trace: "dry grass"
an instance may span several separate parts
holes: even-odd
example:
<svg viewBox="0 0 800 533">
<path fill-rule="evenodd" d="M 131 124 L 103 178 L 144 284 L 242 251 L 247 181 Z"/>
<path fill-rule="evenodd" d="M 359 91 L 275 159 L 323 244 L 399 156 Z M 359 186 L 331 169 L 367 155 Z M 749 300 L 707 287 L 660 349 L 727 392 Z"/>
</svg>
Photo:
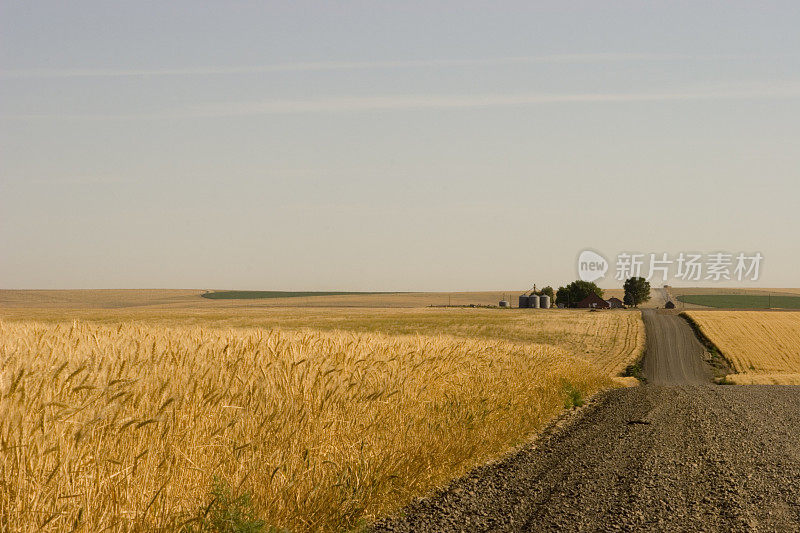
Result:
<svg viewBox="0 0 800 533">
<path fill-rule="evenodd" d="M 800 373 L 780 373 L 778 374 L 732 374 L 727 376 L 727 381 L 737 385 L 800 385 Z"/>
<path fill-rule="evenodd" d="M 597 368 L 555 346 L 429 335 L 412 336 L 365 333 L 272 330 L 131 323 L 38 322 L 0 321 L 0 522 L 15 530 L 173 530 L 211 504 L 209 492 L 215 476 L 236 493 L 250 493 L 254 510 L 271 525 L 300 530 L 344 530 L 389 511 L 525 439 L 565 407 L 565 399 L 611 386 L 610 380 Z M 581 336 L 619 334 L 627 328 L 583 325 Z"/>
<path fill-rule="evenodd" d="M 800 321 L 800 312 L 750 311 L 692 311 L 686 312 L 698 325 L 703 333 L 713 342 L 730 362 L 738 373 L 728 376 L 729 380 L 737 383 L 772 384 L 800 384 Z"/>
</svg>

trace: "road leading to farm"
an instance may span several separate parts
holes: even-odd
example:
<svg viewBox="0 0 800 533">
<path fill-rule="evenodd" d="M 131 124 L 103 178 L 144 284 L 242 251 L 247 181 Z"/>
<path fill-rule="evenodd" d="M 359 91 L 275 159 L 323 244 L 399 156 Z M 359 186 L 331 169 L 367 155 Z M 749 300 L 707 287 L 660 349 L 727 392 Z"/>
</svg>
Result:
<svg viewBox="0 0 800 533">
<path fill-rule="evenodd" d="M 642 310 L 642 316 L 646 332 L 646 344 L 645 357 L 642 363 L 642 372 L 648 383 L 656 385 L 697 385 L 709 383 L 713 375 L 710 367 L 705 363 L 704 356 L 705 350 L 685 320 L 672 311 Z"/>
<path fill-rule="evenodd" d="M 711 369 L 703 362 L 703 350 L 682 318 L 671 314 L 647 311 L 643 314 L 649 342 L 642 370 L 650 382 L 646 386 L 608 391 L 543 433 L 536 441 L 502 461 L 481 467 L 432 497 L 417 501 L 397 516 L 375 524 L 374 531 L 498 531 L 617 530 L 749 531 L 800 530 L 800 439 L 796 439 L 796 428 L 800 427 L 800 387 L 764 386 L 723 386 L 710 384 Z"/>
</svg>

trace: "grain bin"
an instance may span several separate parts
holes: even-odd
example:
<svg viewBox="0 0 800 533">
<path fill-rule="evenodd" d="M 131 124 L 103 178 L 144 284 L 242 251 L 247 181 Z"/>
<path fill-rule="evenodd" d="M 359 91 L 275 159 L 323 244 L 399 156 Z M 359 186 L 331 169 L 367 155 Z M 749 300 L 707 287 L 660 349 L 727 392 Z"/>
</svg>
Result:
<svg viewBox="0 0 800 533">
<path fill-rule="evenodd" d="M 501 300 L 499 303 L 499 307 L 503 308 L 507 308 L 510 307 L 510 303 L 506 300 Z"/>
<path fill-rule="evenodd" d="M 519 298 L 519 303 L 518 307 L 521 308 L 528 308 L 529 306 L 529 297 L 526 295 L 520 295 Z"/>
<path fill-rule="evenodd" d="M 537 308 L 537 310 L 540 306 L 540 297 L 537 295 L 533 294 L 529 296 L 529 307 L 532 308 Z"/>
<path fill-rule="evenodd" d="M 550 297 L 547 295 L 543 295 L 539 297 L 540 301 L 540 307 L 544 309 L 549 309 L 551 306 Z"/>
</svg>

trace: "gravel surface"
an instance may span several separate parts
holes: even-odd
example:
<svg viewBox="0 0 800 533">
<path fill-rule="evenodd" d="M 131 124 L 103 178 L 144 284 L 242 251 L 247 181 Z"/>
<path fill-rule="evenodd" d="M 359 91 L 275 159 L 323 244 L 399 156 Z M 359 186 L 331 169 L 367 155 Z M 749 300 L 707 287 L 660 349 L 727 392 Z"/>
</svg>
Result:
<svg viewBox="0 0 800 533">
<path fill-rule="evenodd" d="M 384 519 L 373 526 L 373 531 L 627 531 L 631 530 L 690 531 L 799 531 L 800 523 L 800 387 L 709 385 L 711 370 L 703 367 L 703 354 L 686 337 L 687 324 L 675 315 L 644 313 L 649 347 L 643 366 L 651 385 L 615 390 L 598 395 L 584 408 L 573 411 L 551 426 L 531 444 L 503 460 L 479 468 L 430 497 L 416 501 L 394 517 Z"/>
<path fill-rule="evenodd" d="M 642 315 L 646 330 L 646 356 L 643 361 L 643 374 L 648 383 L 658 385 L 674 385 L 705 384 L 711 382 L 712 370 L 705 362 L 705 350 L 686 321 L 675 312 L 660 310 L 643 310 Z"/>
</svg>

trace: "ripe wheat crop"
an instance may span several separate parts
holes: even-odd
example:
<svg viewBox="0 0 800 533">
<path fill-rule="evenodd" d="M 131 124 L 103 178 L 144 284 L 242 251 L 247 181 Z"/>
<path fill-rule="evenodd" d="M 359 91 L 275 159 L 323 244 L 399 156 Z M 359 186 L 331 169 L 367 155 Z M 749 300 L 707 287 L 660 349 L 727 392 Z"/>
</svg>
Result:
<svg viewBox="0 0 800 533">
<path fill-rule="evenodd" d="M 0 319 L 55 322 L 79 318 L 87 321 L 111 324 L 134 321 L 155 326 L 175 326 L 198 325 L 231 328 L 302 329 L 400 335 L 452 336 L 462 338 L 553 345 L 588 361 L 610 375 L 617 375 L 643 352 L 644 330 L 639 311 L 589 312 L 585 310 L 451 309 L 423 308 L 399 309 L 317 308 L 266 308 L 262 307 L 202 308 L 158 306 L 152 307 L 117 309 L 18 309 L 0 308 Z"/>
<path fill-rule="evenodd" d="M 197 527 L 215 504 L 211 487 L 221 484 L 234 494 L 249 494 L 252 510 L 269 525 L 297 531 L 350 529 L 393 510 L 451 478 L 523 441 L 564 408 L 565 401 L 612 385 L 605 372 L 555 346 L 429 335 L 415 336 L 333 331 L 299 331 L 125 323 L 39 322 L 0 320 L 0 522 L 13 531 L 179 530 Z"/>
<path fill-rule="evenodd" d="M 800 384 L 800 312 L 736 311 L 689 311 L 685 313 L 697 324 L 704 335 L 709 338 L 731 364 L 738 373 L 728 376 L 729 381 L 742 384 Z"/>
</svg>

